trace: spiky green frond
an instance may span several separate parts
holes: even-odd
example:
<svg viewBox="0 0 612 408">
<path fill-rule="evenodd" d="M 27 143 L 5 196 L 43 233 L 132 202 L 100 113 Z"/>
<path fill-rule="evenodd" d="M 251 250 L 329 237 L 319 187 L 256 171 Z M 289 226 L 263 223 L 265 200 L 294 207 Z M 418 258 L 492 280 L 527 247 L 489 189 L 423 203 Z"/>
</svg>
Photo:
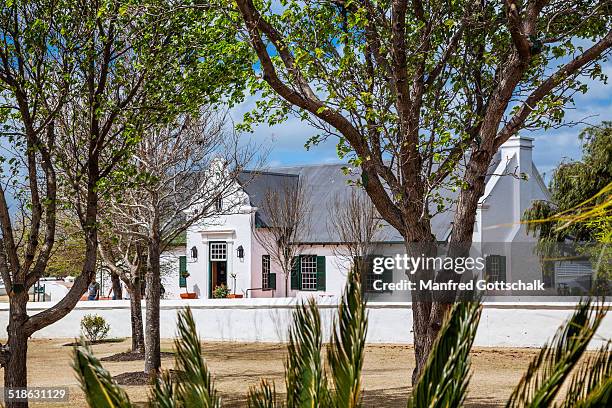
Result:
<svg viewBox="0 0 612 408">
<path fill-rule="evenodd" d="M 583 408 L 604 406 L 606 402 L 612 400 L 612 361 L 611 342 L 607 342 L 592 356 L 586 359 L 573 375 L 571 379 L 569 388 L 562 406 L 564 408 L 572 408 L 579 407 Z"/>
<path fill-rule="evenodd" d="M 99 360 L 93 354 L 90 348 L 82 341 L 80 346 L 74 348 L 72 366 L 75 371 L 89 406 L 93 408 L 128 408 L 133 406 L 130 401 L 126 392 L 114 382 L 109 372 L 103 368 Z"/>
<path fill-rule="evenodd" d="M 363 365 L 367 327 L 366 307 L 362 297 L 361 287 L 356 272 L 352 271 L 348 277 L 347 284 L 339 306 L 338 315 L 338 322 L 334 326 L 331 342 L 328 348 L 328 359 L 332 378 L 335 386 L 333 396 L 334 406 L 338 407 L 353 408 L 361 406 L 361 373 Z"/>
<path fill-rule="evenodd" d="M 178 319 L 178 337 L 175 341 L 177 379 L 175 392 L 177 397 L 181 402 L 182 406 L 187 407 L 198 407 L 213 408 L 220 407 L 220 398 L 217 394 L 211 375 L 202 357 L 201 343 L 199 338 L 190 308 L 189 307 L 179 312 Z"/>
<path fill-rule="evenodd" d="M 304 408 L 309 407 L 316 408 L 326 405 L 329 397 L 327 382 L 325 377 L 321 355 L 322 341 L 320 316 L 318 308 L 314 299 L 310 299 L 308 303 L 299 305 L 293 315 L 293 323 L 289 333 L 288 356 L 285 364 L 287 392 L 287 408 Z"/>
<path fill-rule="evenodd" d="M 443 325 L 430 353 L 428 360 L 410 397 L 408 403 L 408 408 L 435 407 L 460 407 L 465 399 L 470 376 L 469 374 L 470 364 L 469 352 L 474 341 L 480 318 L 481 312 L 480 302 L 462 302 L 454 305 Z"/>
<path fill-rule="evenodd" d="M 163 371 L 156 381 L 152 386 L 151 393 L 149 400 L 149 405 L 153 408 L 179 408 L 179 401 L 175 394 L 175 387 L 169 372 Z"/>
<path fill-rule="evenodd" d="M 265 380 L 261 380 L 259 387 L 254 386 L 250 388 L 248 398 L 248 408 L 275 408 L 278 406 L 276 402 L 276 391 L 273 383 L 271 384 Z"/>
<path fill-rule="evenodd" d="M 576 310 L 567 323 L 559 328 L 550 344 L 545 344 L 539 353 L 530 364 L 527 371 L 515 389 L 506 406 L 511 407 L 539 407 L 550 406 L 566 378 L 579 360 L 596 331 L 605 315 L 604 307 L 591 307 L 591 299 L 580 302 Z"/>
</svg>

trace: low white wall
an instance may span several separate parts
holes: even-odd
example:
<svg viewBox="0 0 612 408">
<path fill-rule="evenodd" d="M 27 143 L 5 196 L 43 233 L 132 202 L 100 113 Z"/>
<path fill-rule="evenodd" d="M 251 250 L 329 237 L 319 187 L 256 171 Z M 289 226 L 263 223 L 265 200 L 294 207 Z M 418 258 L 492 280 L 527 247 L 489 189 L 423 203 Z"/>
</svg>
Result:
<svg viewBox="0 0 612 408">
<path fill-rule="evenodd" d="M 201 338 L 205 340 L 251 342 L 281 342 L 286 340 L 296 299 L 287 298 L 258 299 L 209 300 L 163 300 L 161 308 L 161 338 L 173 338 L 176 330 L 176 315 L 178 310 L 187 305 L 191 307 Z M 538 347 L 551 338 L 560 324 L 571 315 L 574 305 L 560 302 L 498 302 L 485 304 L 475 344 L 479 346 L 514 347 Z M 98 301 L 94 302 L 80 302 L 68 316 L 34 334 L 35 338 L 70 338 L 79 336 L 81 318 L 89 313 L 103 316 L 111 326 L 110 337 L 130 337 L 130 316 L 129 301 Z M 413 343 L 411 303 L 397 303 L 372 303 L 368 305 L 369 318 L 368 343 Z M 320 306 L 325 339 L 329 338 L 331 323 L 336 311 L 336 300 L 332 298 L 318 299 Z M 604 341 L 612 338 L 612 318 L 609 314 L 603 322 L 590 348 L 596 348 Z M 5 338 L 8 315 L 8 304 L 2 303 L 0 307 L 0 338 Z M 53 304 L 47 302 L 29 303 L 29 312 L 31 316 Z"/>
</svg>

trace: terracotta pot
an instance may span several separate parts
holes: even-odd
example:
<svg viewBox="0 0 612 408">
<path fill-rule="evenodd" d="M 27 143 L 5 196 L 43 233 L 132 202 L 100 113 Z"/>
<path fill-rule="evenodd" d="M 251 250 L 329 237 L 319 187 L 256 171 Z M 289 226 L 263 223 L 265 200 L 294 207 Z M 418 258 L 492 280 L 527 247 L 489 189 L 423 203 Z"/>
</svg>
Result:
<svg viewBox="0 0 612 408">
<path fill-rule="evenodd" d="M 180 296 L 183 299 L 197 299 L 197 293 L 181 293 Z"/>
<path fill-rule="evenodd" d="M 228 298 L 232 299 L 237 298 L 243 298 L 243 295 L 241 294 L 230 294 L 229 293 Z"/>
</svg>

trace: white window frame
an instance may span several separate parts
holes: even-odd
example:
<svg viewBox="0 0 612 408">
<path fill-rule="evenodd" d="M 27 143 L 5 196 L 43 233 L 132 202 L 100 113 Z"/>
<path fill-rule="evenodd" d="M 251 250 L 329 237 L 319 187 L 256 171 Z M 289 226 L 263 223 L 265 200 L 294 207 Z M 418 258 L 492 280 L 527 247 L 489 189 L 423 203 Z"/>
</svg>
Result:
<svg viewBox="0 0 612 408">
<path fill-rule="evenodd" d="M 301 282 L 301 286 L 302 290 L 307 291 L 317 291 L 317 255 L 302 255 L 300 261 Z"/>
<path fill-rule="evenodd" d="M 227 261 L 227 251 L 228 249 L 227 242 L 210 242 L 209 248 L 210 252 L 210 256 L 209 257 L 210 261 Z"/>
<path fill-rule="evenodd" d="M 265 289 L 269 289 L 270 263 L 270 256 L 268 255 L 262 255 L 262 288 Z"/>
</svg>

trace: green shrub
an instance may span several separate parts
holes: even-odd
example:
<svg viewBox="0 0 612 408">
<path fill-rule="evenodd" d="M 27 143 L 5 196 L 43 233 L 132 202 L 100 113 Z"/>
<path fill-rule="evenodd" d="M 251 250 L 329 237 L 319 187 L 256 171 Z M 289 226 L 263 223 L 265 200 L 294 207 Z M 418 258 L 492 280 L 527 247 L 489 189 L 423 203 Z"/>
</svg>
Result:
<svg viewBox="0 0 612 408">
<path fill-rule="evenodd" d="M 570 290 L 570 295 L 573 296 L 581 296 L 585 293 L 584 292 L 581 288 L 577 287 L 571 287 Z"/>
<path fill-rule="evenodd" d="M 82 318 L 81 323 L 81 329 L 85 338 L 92 343 L 98 342 L 105 339 L 110 331 L 110 327 L 102 316 L 96 315 L 87 315 Z"/>
<path fill-rule="evenodd" d="M 224 284 L 218 286 L 214 289 L 212 294 L 214 298 L 218 299 L 225 298 L 230 294 L 230 291 L 228 287 Z"/>
</svg>

